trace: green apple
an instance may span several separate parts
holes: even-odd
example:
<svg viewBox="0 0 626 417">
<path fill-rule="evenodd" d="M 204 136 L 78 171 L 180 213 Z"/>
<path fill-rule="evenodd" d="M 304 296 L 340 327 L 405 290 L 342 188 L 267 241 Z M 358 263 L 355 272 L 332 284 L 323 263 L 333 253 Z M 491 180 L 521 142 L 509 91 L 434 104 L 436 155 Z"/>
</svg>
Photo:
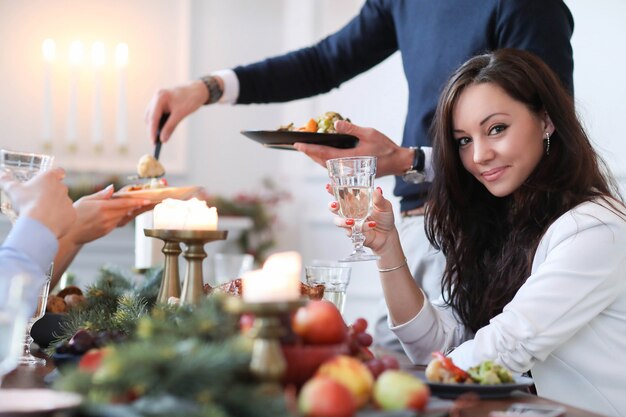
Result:
<svg viewBox="0 0 626 417">
<path fill-rule="evenodd" d="M 377 406 L 384 410 L 393 410 L 410 409 L 423 411 L 427 404 L 430 397 L 430 389 L 424 382 L 417 377 L 407 372 L 399 370 L 386 370 L 379 376 L 374 385 L 373 394 L 374 400 Z"/>
</svg>

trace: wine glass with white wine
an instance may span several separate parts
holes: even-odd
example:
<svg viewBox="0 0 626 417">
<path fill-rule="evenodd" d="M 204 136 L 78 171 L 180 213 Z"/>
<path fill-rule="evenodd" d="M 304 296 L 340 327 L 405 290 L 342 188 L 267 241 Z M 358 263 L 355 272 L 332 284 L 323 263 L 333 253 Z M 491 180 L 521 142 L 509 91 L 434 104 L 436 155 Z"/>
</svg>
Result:
<svg viewBox="0 0 626 417">
<path fill-rule="evenodd" d="M 52 165 L 54 157 L 50 155 L 14 151 L 2 149 L 0 152 L 0 171 L 10 174 L 16 180 L 22 182 L 28 181 L 41 171 L 48 170 Z M 51 264 L 44 284 L 40 292 L 37 309 L 27 323 L 23 354 L 19 361 L 20 364 L 32 365 L 45 365 L 44 359 L 34 357 L 30 351 L 30 346 L 33 340 L 30 334 L 30 331 L 35 321 L 42 317 L 45 312 L 46 304 L 53 268 L 53 264 Z M 8 217 L 12 224 L 15 223 L 19 215 L 13 207 L 10 198 L 1 190 L 0 199 L 0 211 Z"/>
<path fill-rule="evenodd" d="M 366 237 L 362 234 L 362 226 L 366 218 L 370 215 L 373 208 L 373 202 L 372 198 L 374 187 L 374 181 L 376 173 L 376 157 L 370 156 L 354 157 L 331 159 L 326 162 L 334 194 L 339 206 L 339 215 L 346 219 L 354 219 L 351 236 L 354 247 L 354 252 L 339 262 L 348 262 L 374 260 L 380 257 L 366 252 L 363 246 Z"/>
</svg>

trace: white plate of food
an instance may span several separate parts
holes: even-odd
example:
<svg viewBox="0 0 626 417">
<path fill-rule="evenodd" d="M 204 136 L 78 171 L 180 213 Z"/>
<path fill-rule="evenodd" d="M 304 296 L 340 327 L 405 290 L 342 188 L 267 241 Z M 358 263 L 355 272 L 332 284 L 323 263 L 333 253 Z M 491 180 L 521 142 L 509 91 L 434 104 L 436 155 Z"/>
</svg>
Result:
<svg viewBox="0 0 626 417">
<path fill-rule="evenodd" d="M 202 188 L 198 186 L 172 187 L 150 188 L 144 188 L 140 185 L 128 185 L 113 194 L 113 198 L 127 198 L 144 199 L 149 200 L 155 203 L 159 203 L 165 199 L 170 198 L 181 200 L 185 200 L 190 198 Z"/>
<path fill-rule="evenodd" d="M 49 389 L 2 389 L 0 392 L 0 416 L 22 416 L 37 415 L 76 408 L 82 403 L 82 397 L 75 393 L 56 391 Z"/>
</svg>

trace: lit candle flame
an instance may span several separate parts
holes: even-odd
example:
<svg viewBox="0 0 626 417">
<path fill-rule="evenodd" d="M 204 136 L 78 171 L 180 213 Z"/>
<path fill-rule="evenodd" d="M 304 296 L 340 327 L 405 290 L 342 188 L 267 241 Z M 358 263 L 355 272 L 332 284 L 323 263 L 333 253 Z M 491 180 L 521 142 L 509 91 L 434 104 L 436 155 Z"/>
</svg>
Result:
<svg viewBox="0 0 626 417">
<path fill-rule="evenodd" d="M 42 45 L 42 51 L 44 59 L 46 62 L 50 62 L 54 60 L 55 58 L 56 53 L 56 49 L 54 40 L 50 39 L 45 39 Z"/>
<path fill-rule="evenodd" d="M 115 54 L 116 58 L 116 64 L 118 68 L 124 67 L 127 65 L 128 61 L 128 45 L 125 43 L 121 43 L 116 46 Z"/>
<path fill-rule="evenodd" d="M 103 43 L 101 42 L 95 42 L 92 46 L 92 64 L 96 67 L 101 67 L 104 65 L 105 61 L 105 48 Z"/>
<path fill-rule="evenodd" d="M 70 58 L 70 64 L 74 65 L 78 65 L 82 62 L 83 56 L 83 47 L 82 42 L 78 41 L 73 41 L 70 46 L 69 56 Z"/>
</svg>

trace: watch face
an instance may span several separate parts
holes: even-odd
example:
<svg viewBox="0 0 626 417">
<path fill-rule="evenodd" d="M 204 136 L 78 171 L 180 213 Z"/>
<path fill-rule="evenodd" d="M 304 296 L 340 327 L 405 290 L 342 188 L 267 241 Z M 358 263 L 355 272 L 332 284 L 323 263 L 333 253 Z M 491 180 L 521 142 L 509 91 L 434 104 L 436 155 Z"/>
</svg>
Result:
<svg viewBox="0 0 626 417">
<path fill-rule="evenodd" d="M 423 172 L 415 171 L 417 170 L 413 170 L 405 173 L 402 178 L 405 182 L 409 183 L 418 184 L 424 182 L 425 178 L 425 176 Z"/>
</svg>

